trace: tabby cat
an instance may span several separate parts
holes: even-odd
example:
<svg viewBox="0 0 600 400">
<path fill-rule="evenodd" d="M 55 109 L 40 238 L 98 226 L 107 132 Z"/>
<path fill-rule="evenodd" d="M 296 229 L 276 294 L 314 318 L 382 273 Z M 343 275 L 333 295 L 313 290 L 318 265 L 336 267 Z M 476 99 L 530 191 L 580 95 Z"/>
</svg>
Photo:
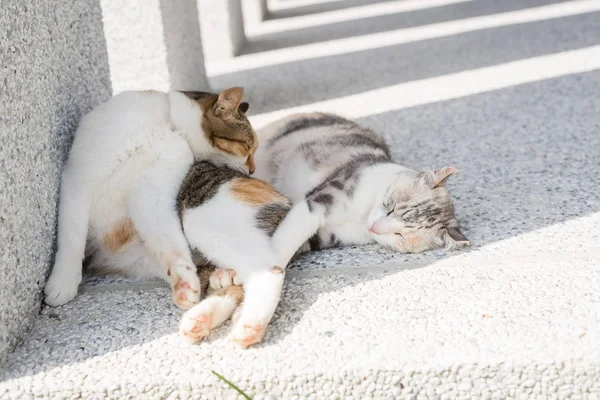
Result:
<svg viewBox="0 0 600 400">
<path fill-rule="evenodd" d="M 273 243 L 279 254 L 278 265 L 286 265 L 297 250 L 320 249 L 336 246 L 376 243 L 401 252 L 414 253 L 438 247 L 453 249 L 471 244 L 459 229 L 452 202 L 445 184 L 448 178 L 458 170 L 453 167 L 446 167 L 433 171 L 416 171 L 392 162 L 387 144 L 371 130 L 345 118 L 331 114 L 314 113 L 293 115 L 273 123 L 261 130 L 260 135 L 263 145 L 257 153 L 257 177 L 265 180 L 294 202 L 294 206 L 273 237 Z"/>
</svg>

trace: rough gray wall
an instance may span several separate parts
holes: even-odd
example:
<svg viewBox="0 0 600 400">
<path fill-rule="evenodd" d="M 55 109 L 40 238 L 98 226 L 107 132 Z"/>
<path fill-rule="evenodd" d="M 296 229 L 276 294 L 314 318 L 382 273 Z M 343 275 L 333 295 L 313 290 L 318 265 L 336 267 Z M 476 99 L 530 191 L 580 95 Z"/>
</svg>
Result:
<svg viewBox="0 0 600 400">
<path fill-rule="evenodd" d="M 205 61 L 208 64 L 231 58 L 239 54 L 242 47 L 245 41 L 243 12 L 241 0 L 198 0 L 198 7 L 201 32 Z"/>
<path fill-rule="evenodd" d="M 111 87 L 99 0 L 60 1 L 20 0 L 2 0 L 0 16 L 0 245 L 0 361 L 26 331 L 40 307 L 41 293 L 53 256 L 55 237 L 60 171 L 71 141 L 72 134 L 81 115 L 110 96 Z"/>
<path fill-rule="evenodd" d="M 166 91 L 172 89 L 195 90 L 208 90 L 208 85 L 205 74 L 196 0 L 100 0 L 103 13 L 104 29 L 113 90 L 115 94 L 127 90 L 143 90 L 150 89 Z"/>
</svg>

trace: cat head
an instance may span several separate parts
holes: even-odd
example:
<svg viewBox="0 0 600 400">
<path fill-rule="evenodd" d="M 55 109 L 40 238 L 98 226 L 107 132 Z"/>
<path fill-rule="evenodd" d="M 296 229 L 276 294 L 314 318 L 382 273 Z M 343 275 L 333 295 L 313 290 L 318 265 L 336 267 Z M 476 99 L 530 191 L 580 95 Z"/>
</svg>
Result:
<svg viewBox="0 0 600 400">
<path fill-rule="evenodd" d="M 254 155 L 258 147 L 258 141 L 255 131 L 246 116 L 249 106 L 248 102 L 243 102 L 244 89 L 239 87 L 234 87 L 223 91 L 220 95 L 214 93 L 186 91 L 182 92 L 173 92 L 169 94 L 171 105 L 171 119 L 176 128 L 182 129 L 187 133 L 189 142 L 195 155 L 236 169 L 241 169 L 252 174 L 255 169 Z"/>
<path fill-rule="evenodd" d="M 458 171 L 453 167 L 446 167 L 438 170 L 421 172 L 413 171 L 402 172 L 388 189 L 381 204 L 374 207 L 369 216 L 370 233 L 376 242 L 405 253 L 416 253 L 438 247 L 444 247 L 448 250 L 470 245 L 469 241 L 461 232 L 455 217 L 453 204 L 445 184 L 448 177 Z"/>
</svg>

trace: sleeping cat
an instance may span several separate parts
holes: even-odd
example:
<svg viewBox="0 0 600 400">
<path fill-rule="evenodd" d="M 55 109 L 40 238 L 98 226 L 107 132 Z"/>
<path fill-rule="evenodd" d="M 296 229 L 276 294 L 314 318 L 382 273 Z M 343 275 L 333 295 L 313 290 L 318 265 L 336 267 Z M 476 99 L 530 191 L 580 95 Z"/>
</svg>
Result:
<svg viewBox="0 0 600 400">
<path fill-rule="evenodd" d="M 228 270 L 214 272 L 209 279 L 200 278 L 206 284 L 210 281 L 208 297 L 184 314 L 179 331 L 192 343 L 208 336 L 211 330 L 229 319 L 243 299 L 244 303 L 237 315 L 237 319 L 232 332 L 233 341 L 244 348 L 261 340 L 278 303 L 283 283 L 285 265 L 276 264 L 276 254 L 271 246 L 271 236 L 290 209 L 291 202 L 265 182 L 248 177 L 241 173 L 225 167 L 217 167 L 208 162 L 199 162 L 194 164 L 181 186 L 177 200 L 177 206 L 183 230 L 190 246 L 196 255 L 195 261 L 204 277 L 208 274 L 212 265 Z M 243 287 L 230 285 L 243 283 Z"/>
<path fill-rule="evenodd" d="M 202 92 L 126 92 L 115 96 L 85 116 L 78 127 L 70 153 L 62 175 L 58 228 L 58 249 L 53 270 L 45 288 L 45 302 L 53 306 L 62 305 L 75 297 L 82 275 L 82 260 L 86 254 L 91 267 L 102 267 L 131 275 L 161 277 L 169 282 L 173 290 L 174 303 L 185 310 L 199 301 L 200 285 L 193 260 L 176 211 L 176 201 L 181 183 L 195 160 L 210 159 L 217 164 L 252 173 L 254 169 L 254 154 L 258 145 L 255 133 L 245 115 L 249 105 L 242 102 L 243 88 L 230 88 L 219 95 Z"/>
<path fill-rule="evenodd" d="M 279 252 L 278 265 L 285 265 L 301 246 L 304 251 L 343 245 L 356 245 L 376 242 L 386 247 L 407 253 L 420 252 L 437 247 L 452 249 L 469 245 L 468 241 L 459 229 L 451 199 L 445 185 L 446 180 L 458 170 L 452 166 L 432 171 L 416 171 L 392 162 L 388 148 L 384 141 L 371 130 L 339 116 L 320 113 L 293 115 L 270 124 L 261 131 L 261 139 L 264 144 L 257 154 L 257 177 L 270 183 L 283 194 L 294 201 L 294 206 L 273 237 L 274 246 Z"/>
<path fill-rule="evenodd" d="M 219 174 L 205 169 L 188 177 L 180 193 L 180 204 L 191 204 L 191 209 L 183 214 L 183 225 L 190 245 L 206 254 L 220 270 L 212 273 L 208 290 L 209 296 L 185 314 L 180 325 L 180 333 L 192 343 L 202 339 L 232 315 L 246 294 L 241 314 L 233 329 L 233 339 L 244 348 L 260 340 L 279 300 L 283 277 L 267 273 L 271 264 L 285 268 L 289 259 L 304 242 L 309 241 L 299 250 L 320 249 L 333 246 L 376 242 L 403 252 L 418 252 L 441 246 L 451 249 L 470 244 L 458 228 L 451 200 L 444 185 L 448 177 L 457 171 L 450 166 L 436 171 L 418 172 L 393 163 L 385 142 L 367 128 L 337 116 L 317 113 L 290 117 L 268 126 L 261 134 L 270 138 L 257 153 L 257 174 L 266 179 L 296 202 L 288 214 L 289 204 L 279 195 L 273 195 L 274 205 L 262 205 L 264 212 L 277 217 L 261 217 L 260 205 L 256 204 L 253 212 L 234 191 L 235 186 L 223 184 L 216 197 L 216 182 L 231 182 L 236 173 L 223 168 Z M 243 270 L 257 270 L 257 265 L 263 272 L 249 286 L 247 278 L 237 276 Z M 269 197 L 273 189 L 262 182 L 254 193 L 258 197 Z M 271 253 L 261 229 L 273 236 Z M 247 318 L 247 314 L 257 313 L 262 309 L 262 318 Z M 245 182 L 259 184 L 256 179 L 245 178 Z M 200 273 L 207 274 L 212 271 L 205 266 Z M 192 203 L 191 198 L 203 199 Z"/>
</svg>

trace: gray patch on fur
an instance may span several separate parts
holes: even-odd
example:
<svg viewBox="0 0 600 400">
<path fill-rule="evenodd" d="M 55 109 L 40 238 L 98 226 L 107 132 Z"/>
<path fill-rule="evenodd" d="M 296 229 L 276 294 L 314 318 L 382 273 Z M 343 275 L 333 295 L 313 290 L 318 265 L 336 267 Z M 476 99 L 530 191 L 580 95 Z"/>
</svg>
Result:
<svg viewBox="0 0 600 400">
<path fill-rule="evenodd" d="M 278 135 L 269 140 L 269 146 L 273 146 L 279 140 L 295 132 L 317 127 L 330 126 L 335 125 L 354 124 L 353 122 L 339 116 L 331 114 L 324 114 L 318 113 L 300 117 L 289 122 Z"/>
<path fill-rule="evenodd" d="M 319 250 L 323 248 L 323 243 L 318 233 L 315 233 L 308 241 L 310 251 L 312 251 Z"/>
<path fill-rule="evenodd" d="M 319 205 L 325 208 L 326 213 L 329 208 L 339 201 L 345 201 L 354 195 L 354 192 L 360 178 L 360 173 L 363 169 L 373 165 L 390 162 L 387 156 L 365 155 L 352 160 L 344 164 L 331 174 L 319 185 L 306 195 L 308 202 L 309 210 L 313 211 L 314 208 Z"/>
<path fill-rule="evenodd" d="M 206 161 L 194 163 L 190 169 L 180 188 L 177 200 L 177 209 L 180 220 L 184 211 L 190 208 L 195 208 L 203 204 L 215 196 L 221 186 L 226 183 L 236 178 L 247 178 L 244 174 L 225 167 L 218 167 Z"/>
<path fill-rule="evenodd" d="M 257 227 L 266 233 L 270 237 L 272 237 L 277 228 L 288 213 L 291 207 L 291 203 L 271 203 L 260 208 L 256 216 Z"/>
</svg>

